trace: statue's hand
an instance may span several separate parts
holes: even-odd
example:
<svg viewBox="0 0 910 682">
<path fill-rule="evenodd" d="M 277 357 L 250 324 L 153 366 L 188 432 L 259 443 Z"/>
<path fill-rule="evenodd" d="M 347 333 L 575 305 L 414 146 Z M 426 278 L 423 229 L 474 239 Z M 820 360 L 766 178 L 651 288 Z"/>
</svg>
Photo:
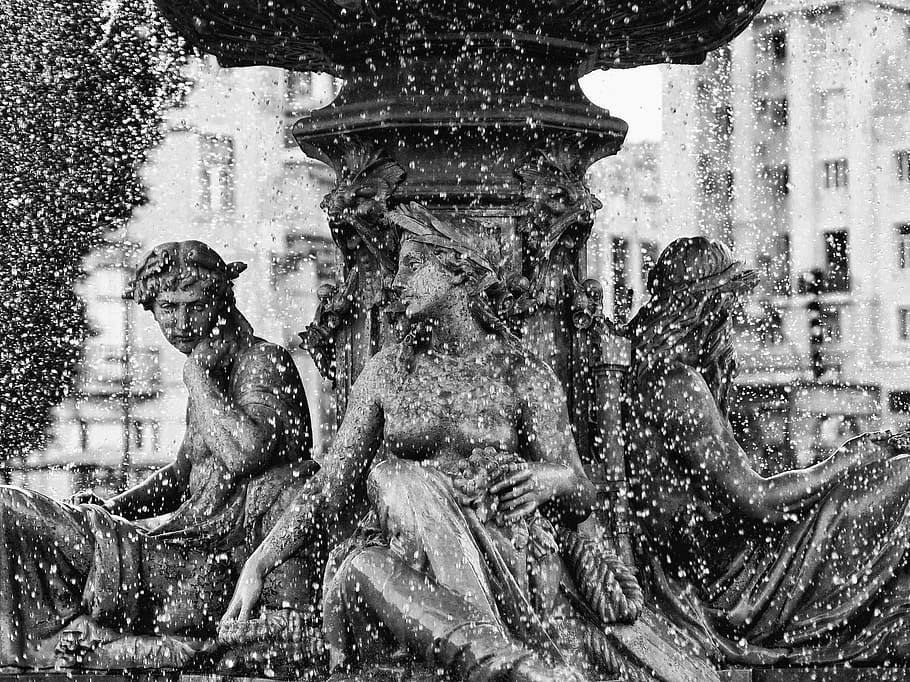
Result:
<svg viewBox="0 0 910 682">
<path fill-rule="evenodd" d="M 223 638 L 231 639 L 232 625 L 235 621 L 246 621 L 250 619 L 253 609 L 258 602 L 263 588 L 264 574 L 252 557 L 245 564 L 242 570 L 229 605 L 219 624 L 219 641 Z"/>
<path fill-rule="evenodd" d="M 225 326 L 220 326 L 212 335 L 198 344 L 191 353 L 184 372 L 191 370 L 193 367 L 204 370 L 208 375 L 228 365 L 238 349 L 236 337 L 227 330 Z"/>
<path fill-rule="evenodd" d="M 886 461 L 892 457 L 906 451 L 910 453 L 910 434 L 903 432 L 896 435 L 886 429 L 881 431 L 867 432 L 850 439 L 841 446 L 835 454 L 835 457 L 840 459 L 843 471 L 850 471 L 859 469 L 878 462 Z"/>
<path fill-rule="evenodd" d="M 91 490 L 82 490 L 72 495 L 69 500 L 71 504 L 75 505 L 86 504 L 90 504 L 105 507 L 106 501 Z"/>
<path fill-rule="evenodd" d="M 565 468 L 542 463 L 532 462 L 525 467 L 505 477 L 490 487 L 490 492 L 498 496 L 499 502 L 498 507 L 507 521 L 513 521 L 530 515 L 546 502 L 555 497 L 559 477 L 565 475 Z"/>
</svg>

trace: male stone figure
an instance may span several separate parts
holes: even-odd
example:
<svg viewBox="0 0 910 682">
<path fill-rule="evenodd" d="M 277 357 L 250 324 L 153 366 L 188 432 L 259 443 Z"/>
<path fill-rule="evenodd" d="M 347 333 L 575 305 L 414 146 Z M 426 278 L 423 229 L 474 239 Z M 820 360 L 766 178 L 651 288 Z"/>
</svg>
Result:
<svg viewBox="0 0 910 682">
<path fill-rule="evenodd" d="M 228 264 L 208 246 L 198 241 L 162 243 L 145 256 L 128 295 L 152 312 L 167 340 L 187 357 L 183 376 L 189 394 L 185 436 L 174 461 L 140 484 L 107 501 L 82 492 L 69 504 L 14 487 L 0 487 L 0 665 L 36 667 L 90 661 L 93 667 L 180 666 L 215 636 L 215 621 L 223 611 L 239 568 L 292 496 L 316 466 L 309 458 L 311 431 L 306 400 L 298 372 L 288 352 L 255 336 L 249 323 L 236 308 L 232 282 L 246 267 L 241 263 Z M 270 583 L 266 607 L 285 610 L 287 628 L 299 631 L 300 617 L 316 599 L 310 593 L 317 562 L 296 562 Z M 168 520 L 149 531 L 132 521 L 169 514 Z"/>
</svg>

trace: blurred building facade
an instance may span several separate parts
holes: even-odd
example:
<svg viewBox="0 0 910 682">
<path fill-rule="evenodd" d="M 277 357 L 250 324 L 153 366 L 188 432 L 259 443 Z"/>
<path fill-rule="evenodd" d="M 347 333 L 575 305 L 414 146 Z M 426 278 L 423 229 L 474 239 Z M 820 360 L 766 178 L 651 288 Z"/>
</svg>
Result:
<svg viewBox="0 0 910 682">
<path fill-rule="evenodd" d="M 135 482 L 154 469 L 173 460 L 184 431 L 186 394 L 182 381 L 183 356 L 166 343 L 150 313 L 121 298 L 139 258 L 152 246 L 170 240 L 197 239 L 210 243 L 227 261 L 246 261 L 248 268 L 235 283 L 238 305 L 258 335 L 286 346 L 293 354 L 308 394 L 317 452 L 333 419 L 330 394 L 306 352 L 299 349 L 298 333 L 312 320 L 318 302 L 315 291 L 321 284 L 334 280 L 334 258 L 328 227 L 318 203 L 331 186 L 332 174 L 326 166 L 306 158 L 289 136 L 292 123 L 308 111 L 330 103 L 338 85 L 329 75 L 294 73 L 272 68 L 222 69 L 211 59 L 195 60 L 185 70 L 192 87 L 180 106 L 167 112 L 165 138 L 150 155 L 144 175 L 148 198 L 124 231 L 109 235 L 107 246 L 90 255 L 81 288 L 93 334 L 86 344 L 82 375 L 76 393 L 58 409 L 52 444 L 12 472 L 12 481 L 60 497 L 90 485 L 106 493 Z"/>
<path fill-rule="evenodd" d="M 741 329 L 742 384 L 754 410 L 746 425 L 762 451 L 790 450 L 791 464 L 809 461 L 854 432 L 880 424 L 894 428 L 910 421 L 910 107 L 910 3 L 854 1 L 807 3 L 790 0 L 770 0 L 760 16 L 743 35 L 695 69 L 667 67 L 664 75 L 663 134 L 660 163 L 665 217 L 674 234 L 707 234 L 733 245 L 737 256 L 760 271 L 763 283 L 749 304 Z"/>
<path fill-rule="evenodd" d="M 625 144 L 617 155 L 598 162 L 590 170 L 587 179 L 591 190 L 603 205 L 595 215 L 595 223 L 587 244 L 588 275 L 599 279 L 604 286 L 604 313 L 615 321 L 625 321 L 631 312 L 645 297 L 647 276 L 660 251 L 673 235 L 666 232 L 661 196 L 659 143 Z"/>
</svg>

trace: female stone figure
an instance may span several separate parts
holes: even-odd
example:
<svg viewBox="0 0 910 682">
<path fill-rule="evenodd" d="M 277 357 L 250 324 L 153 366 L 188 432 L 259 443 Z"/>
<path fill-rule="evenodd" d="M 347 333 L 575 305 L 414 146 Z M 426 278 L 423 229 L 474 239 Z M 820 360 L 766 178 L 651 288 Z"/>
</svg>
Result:
<svg viewBox="0 0 910 682">
<path fill-rule="evenodd" d="M 629 466 L 633 504 L 642 532 L 641 560 L 647 565 L 658 607 L 694 634 L 716 658 L 751 664 L 787 663 L 808 664 L 905 658 L 910 654 L 910 576 L 906 560 L 910 527 L 910 461 L 891 434 L 867 434 L 851 440 L 825 460 L 813 466 L 766 477 L 757 474 L 734 437 L 727 416 L 727 393 L 735 370 L 731 313 L 739 295 L 755 283 L 755 273 L 743 269 L 722 244 L 697 237 L 674 240 L 663 252 L 649 278 L 650 299 L 629 325 L 634 352 L 629 395 Z"/>
<path fill-rule="evenodd" d="M 385 348 L 370 359 L 353 387 L 346 414 L 322 468 L 245 566 L 224 622 L 248 619 L 258 599 L 263 577 L 309 541 L 310 530 L 320 521 L 338 516 L 361 477 L 366 477 L 372 511 L 354 539 L 341 550 L 340 562 L 325 582 L 324 624 L 334 670 L 370 660 L 393 642 L 405 645 L 432 664 L 471 679 L 566 680 L 581 679 L 573 667 L 616 670 L 617 662 L 589 604 L 568 575 L 556 547 L 558 535 L 538 510 L 549 504 L 562 525 L 573 525 L 590 514 L 595 490 L 581 467 L 568 423 L 563 391 L 550 368 L 521 349 L 489 305 L 498 280 L 484 238 L 456 228 L 413 203 L 389 214 L 403 235 L 394 287 L 413 330 L 400 344 Z M 373 463 L 378 450 L 383 450 L 384 461 Z M 628 612 L 615 618 L 635 618 Z"/>
<path fill-rule="evenodd" d="M 183 375 L 189 393 L 186 434 L 174 460 L 140 484 L 105 502 L 91 493 L 78 494 L 72 503 L 58 502 L 36 492 L 0 486 L 0 665 L 31 667 L 84 664 L 94 667 L 173 667 L 183 665 L 197 649 L 214 640 L 214 624 L 240 566 L 276 518 L 299 481 L 311 473 L 309 416 L 301 380 L 287 351 L 258 337 L 234 304 L 233 281 L 245 267 L 242 263 L 227 264 L 210 247 L 196 240 L 161 244 L 148 254 L 136 272 L 131 295 L 154 315 L 168 341 L 187 357 Z M 267 602 L 276 610 L 289 606 L 298 617 L 311 603 L 312 566 L 295 560 L 267 586 Z M 150 531 L 132 521 L 167 514 L 171 517 Z"/>
</svg>

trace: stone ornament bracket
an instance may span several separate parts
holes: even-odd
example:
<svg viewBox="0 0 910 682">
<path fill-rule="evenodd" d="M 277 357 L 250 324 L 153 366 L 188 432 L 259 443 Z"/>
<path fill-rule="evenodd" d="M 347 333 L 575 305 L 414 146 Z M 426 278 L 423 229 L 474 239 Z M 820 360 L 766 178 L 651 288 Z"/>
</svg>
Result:
<svg viewBox="0 0 910 682">
<path fill-rule="evenodd" d="M 354 323 L 356 305 L 366 309 L 383 308 L 390 300 L 388 289 L 397 267 L 398 237 L 385 218 L 394 195 L 407 176 L 404 169 L 378 145 L 350 136 L 343 140 L 343 154 L 331 164 L 336 174 L 336 186 L 323 198 L 321 205 L 327 216 L 331 234 L 343 257 L 343 283 L 322 286 L 318 293 L 320 302 L 313 320 L 301 334 L 301 347 L 309 352 L 321 376 L 335 384 L 337 377 L 337 358 L 338 334 Z"/>
<path fill-rule="evenodd" d="M 313 320 L 300 335 L 301 340 L 300 347 L 308 351 L 321 376 L 334 384 L 336 377 L 336 363 L 337 359 L 336 342 L 336 334 L 351 322 L 359 271 L 356 266 L 350 270 L 341 286 L 329 284 L 323 285 L 317 292 L 319 303 Z"/>
<path fill-rule="evenodd" d="M 350 269 L 367 259 L 377 270 L 383 283 L 393 275 L 396 267 L 398 245 L 395 236 L 384 221 L 385 214 L 390 207 L 389 202 L 406 177 L 404 169 L 381 148 L 356 138 L 349 138 L 345 145 L 345 153 L 340 163 L 335 165 L 336 185 L 323 199 L 321 206 L 327 215 L 333 239 L 344 255 L 346 268 Z"/>
<path fill-rule="evenodd" d="M 518 203 L 518 232 L 525 237 L 526 260 L 530 267 L 530 296 L 537 305 L 554 307 L 565 292 L 567 283 L 576 293 L 580 288 L 574 273 L 579 251 L 584 247 L 593 226 L 595 213 L 603 205 L 591 192 L 584 180 L 584 168 L 577 155 L 564 146 L 550 150 L 533 150 L 515 172 L 521 181 L 522 200 Z"/>
</svg>

